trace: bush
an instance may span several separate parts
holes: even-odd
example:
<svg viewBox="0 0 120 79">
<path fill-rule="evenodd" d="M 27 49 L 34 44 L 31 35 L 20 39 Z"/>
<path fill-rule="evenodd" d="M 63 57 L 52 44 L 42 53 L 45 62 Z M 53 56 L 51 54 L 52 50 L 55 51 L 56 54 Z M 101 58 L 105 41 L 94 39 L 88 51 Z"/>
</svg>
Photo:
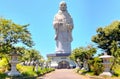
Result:
<svg viewBox="0 0 120 79">
<path fill-rule="evenodd" d="M 42 68 L 38 67 L 38 71 L 36 71 L 38 72 L 34 71 L 34 66 L 22 66 L 21 64 L 17 64 L 17 69 L 21 74 L 20 78 L 21 77 L 32 77 L 30 79 L 33 77 L 38 76 L 40 76 L 55 70 L 56 69 L 50 68 L 46 68 L 40 69 Z M 8 60 L 6 58 L 2 58 L 4 59 L 0 60 L 0 79 L 5 79 L 5 77 L 9 77 L 3 73 L 5 72 L 5 71 L 11 68 L 10 67 Z M 16 79 L 16 78 L 15 77 L 15 79 Z"/>
<path fill-rule="evenodd" d="M 102 64 L 101 61 L 103 60 L 99 59 L 101 58 L 95 57 L 93 61 L 93 69 L 92 69 L 94 73 L 94 75 L 99 75 L 102 71 L 103 73 L 103 69 L 104 69 Z"/>
<path fill-rule="evenodd" d="M 8 76 L 6 74 L 2 73 L 0 73 L 0 79 L 4 79 Z"/>
<path fill-rule="evenodd" d="M 56 69 L 50 68 L 42 68 L 38 67 L 38 71 L 36 71 L 38 72 L 34 71 L 33 67 L 34 69 L 34 66 L 23 66 L 19 64 L 17 66 L 18 71 L 24 76 L 41 76 L 47 73 L 55 70 Z"/>
<path fill-rule="evenodd" d="M 39 67 L 37 74 L 39 75 L 43 75 L 50 72 L 56 70 L 53 68 L 46 68 L 40 69 Z"/>
<path fill-rule="evenodd" d="M 113 70 L 113 75 L 116 76 L 120 76 L 120 65 L 117 64 L 113 67 L 112 72 Z"/>
<path fill-rule="evenodd" d="M 33 66 L 23 66 L 19 64 L 17 66 L 18 71 L 24 76 L 37 76 L 37 74 L 34 70 L 33 72 Z"/>
<path fill-rule="evenodd" d="M 79 72 L 81 69 L 80 68 L 76 68 L 75 71 L 75 72 L 79 73 Z"/>
<path fill-rule="evenodd" d="M 9 69 L 10 69 L 9 63 L 7 59 L 8 58 L 2 58 L 2 60 L 0 60 L 0 72 L 2 72 L 2 73 L 8 70 Z"/>
</svg>

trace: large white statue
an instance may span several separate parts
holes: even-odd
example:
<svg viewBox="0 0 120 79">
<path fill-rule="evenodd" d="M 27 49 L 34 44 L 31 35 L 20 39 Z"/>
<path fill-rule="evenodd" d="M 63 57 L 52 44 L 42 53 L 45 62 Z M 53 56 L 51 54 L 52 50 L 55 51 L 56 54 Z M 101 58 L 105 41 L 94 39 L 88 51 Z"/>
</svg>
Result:
<svg viewBox="0 0 120 79">
<path fill-rule="evenodd" d="M 63 0 L 60 4 L 58 13 L 55 15 L 53 23 L 54 28 L 56 33 L 55 33 L 56 47 L 56 53 L 71 53 L 71 43 L 73 39 L 72 38 L 72 33 L 73 25 L 73 21 L 70 15 L 67 10 L 67 6 L 65 2 Z"/>
</svg>

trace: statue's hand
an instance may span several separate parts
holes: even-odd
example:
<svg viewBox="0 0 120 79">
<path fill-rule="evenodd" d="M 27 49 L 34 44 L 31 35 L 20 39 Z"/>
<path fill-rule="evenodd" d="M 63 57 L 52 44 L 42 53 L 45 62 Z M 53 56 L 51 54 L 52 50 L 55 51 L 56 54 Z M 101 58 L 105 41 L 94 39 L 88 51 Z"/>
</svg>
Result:
<svg viewBox="0 0 120 79">
<path fill-rule="evenodd" d="M 63 22 L 59 22 L 59 26 L 63 26 Z"/>
<path fill-rule="evenodd" d="M 66 24 L 66 25 L 68 29 L 68 30 L 72 30 L 73 28 L 70 24 Z"/>
</svg>

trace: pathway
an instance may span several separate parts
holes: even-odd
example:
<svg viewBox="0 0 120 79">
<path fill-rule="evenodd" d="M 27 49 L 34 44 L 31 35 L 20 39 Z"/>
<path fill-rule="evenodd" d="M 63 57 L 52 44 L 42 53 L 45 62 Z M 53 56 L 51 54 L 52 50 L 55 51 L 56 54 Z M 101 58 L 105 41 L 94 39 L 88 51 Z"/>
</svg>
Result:
<svg viewBox="0 0 120 79">
<path fill-rule="evenodd" d="M 72 70 L 74 69 L 56 69 L 55 71 L 44 76 L 45 77 L 41 79 L 87 79 L 83 77 L 84 76 L 79 75 Z"/>
</svg>

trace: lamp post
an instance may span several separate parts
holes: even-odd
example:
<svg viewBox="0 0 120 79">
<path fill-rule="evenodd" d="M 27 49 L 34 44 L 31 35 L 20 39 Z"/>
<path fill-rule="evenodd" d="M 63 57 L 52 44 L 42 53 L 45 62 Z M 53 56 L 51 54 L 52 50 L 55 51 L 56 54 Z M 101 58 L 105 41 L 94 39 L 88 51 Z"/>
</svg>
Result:
<svg viewBox="0 0 120 79">
<path fill-rule="evenodd" d="M 17 76 L 21 74 L 16 70 L 16 65 L 18 62 L 18 56 L 20 56 L 16 53 L 12 53 L 11 55 L 10 53 L 11 58 L 11 62 L 10 60 L 11 66 L 11 71 L 7 74 L 10 76 Z"/>
<path fill-rule="evenodd" d="M 99 57 L 100 58 L 104 59 L 103 60 L 103 63 L 102 63 L 104 67 L 104 72 L 99 75 L 103 76 L 105 75 L 108 76 L 112 76 L 112 73 L 110 73 L 110 68 L 111 66 L 110 59 L 114 57 L 106 54 L 108 53 L 104 53 L 104 55 Z"/>
</svg>

